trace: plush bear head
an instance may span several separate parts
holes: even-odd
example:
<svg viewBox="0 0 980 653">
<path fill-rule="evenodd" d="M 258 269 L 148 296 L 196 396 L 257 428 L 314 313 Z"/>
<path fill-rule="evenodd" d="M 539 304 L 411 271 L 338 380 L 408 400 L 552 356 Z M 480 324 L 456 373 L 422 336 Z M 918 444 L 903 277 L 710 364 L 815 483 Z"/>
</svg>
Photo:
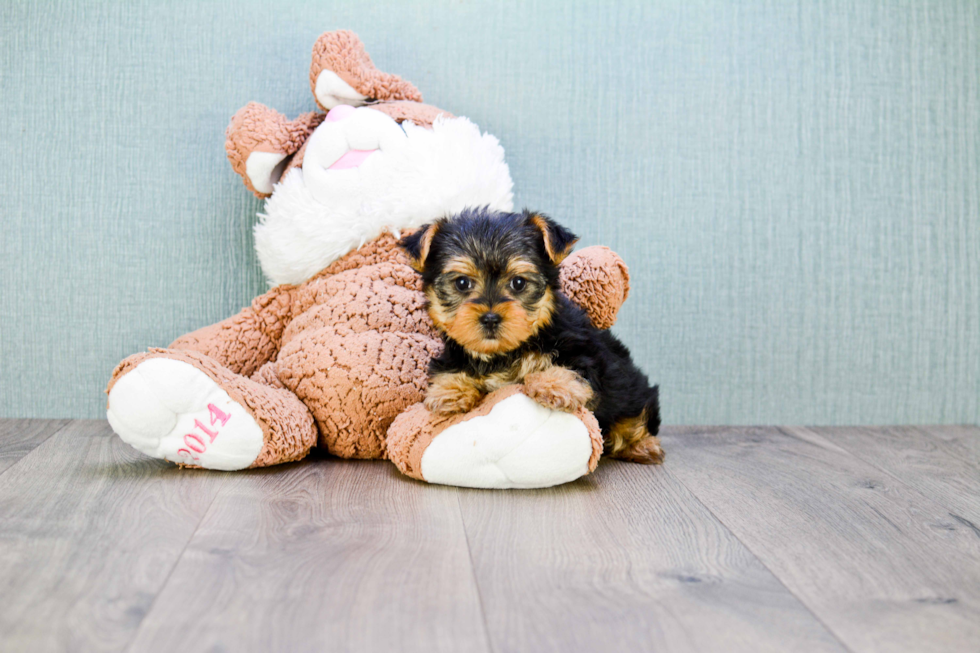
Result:
<svg viewBox="0 0 980 653">
<path fill-rule="evenodd" d="M 499 211 L 512 211 L 512 182 L 500 142 L 467 119 L 422 103 L 419 91 L 411 83 L 376 69 L 358 37 L 348 30 L 324 33 L 315 43 L 309 81 L 318 106 L 329 112 L 304 114 L 292 121 L 265 106 L 252 102 L 235 114 L 227 132 L 226 152 L 234 169 L 257 196 L 268 198 L 255 230 L 256 249 L 264 272 L 272 284 L 301 283 L 343 255 L 388 231 L 395 235 L 469 206 L 486 206 Z"/>
</svg>

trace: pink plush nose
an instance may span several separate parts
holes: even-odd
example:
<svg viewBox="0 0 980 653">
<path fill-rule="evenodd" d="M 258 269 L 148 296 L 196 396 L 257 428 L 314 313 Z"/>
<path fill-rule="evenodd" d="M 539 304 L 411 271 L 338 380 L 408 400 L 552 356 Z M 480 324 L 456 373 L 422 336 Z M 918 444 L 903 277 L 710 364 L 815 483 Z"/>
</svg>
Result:
<svg viewBox="0 0 980 653">
<path fill-rule="evenodd" d="M 335 107 L 328 112 L 325 120 L 328 122 L 334 122 L 343 120 L 349 117 L 356 109 L 352 106 L 343 104 Z"/>
</svg>

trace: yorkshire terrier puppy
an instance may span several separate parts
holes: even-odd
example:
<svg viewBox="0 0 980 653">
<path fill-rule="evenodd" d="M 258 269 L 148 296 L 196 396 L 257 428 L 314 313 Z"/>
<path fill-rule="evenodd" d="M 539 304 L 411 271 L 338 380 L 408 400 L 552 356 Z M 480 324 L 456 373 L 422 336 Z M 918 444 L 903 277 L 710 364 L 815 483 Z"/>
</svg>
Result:
<svg viewBox="0 0 980 653">
<path fill-rule="evenodd" d="M 424 403 L 431 412 L 443 415 L 469 411 L 487 394 L 509 384 L 524 383 L 527 396 L 550 408 L 572 412 L 583 406 L 593 411 L 605 439 L 605 454 L 645 464 L 662 463 L 664 455 L 656 436 L 660 423 L 658 389 L 633 362 L 627 348 L 610 332 L 594 327 L 586 313 L 562 294 L 559 288 L 559 264 L 570 252 L 578 237 L 541 213 L 496 213 L 483 209 L 468 209 L 457 215 L 425 226 L 400 240 L 415 269 L 421 273 L 431 319 L 445 338 L 445 351 L 430 363 L 430 383 Z"/>
</svg>

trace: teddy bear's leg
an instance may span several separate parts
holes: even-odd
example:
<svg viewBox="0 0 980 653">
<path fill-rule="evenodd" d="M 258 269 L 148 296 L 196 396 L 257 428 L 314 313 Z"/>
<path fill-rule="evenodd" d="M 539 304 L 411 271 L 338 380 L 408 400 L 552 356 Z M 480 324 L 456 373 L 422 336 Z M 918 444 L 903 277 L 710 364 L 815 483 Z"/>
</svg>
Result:
<svg viewBox="0 0 980 653">
<path fill-rule="evenodd" d="M 435 417 L 421 404 L 413 405 L 392 423 L 387 436 L 387 455 L 405 475 L 432 483 L 479 488 L 536 488 L 552 486 L 572 481 L 594 470 L 602 451 L 602 436 L 594 416 L 582 407 L 573 413 L 550 410 L 525 396 L 522 386 L 508 386 L 487 396 L 479 406 L 469 413 L 445 419 Z"/>
<path fill-rule="evenodd" d="M 268 197 L 289 163 L 290 157 L 298 152 L 315 129 L 324 119 L 325 115 L 312 112 L 303 114 L 291 121 L 277 111 L 255 102 L 251 102 L 234 114 L 226 132 L 226 154 L 235 172 L 241 176 L 247 188 L 259 197 Z"/>
<path fill-rule="evenodd" d="M 386 433 L 393 419 L 406 409 L 423 398 L 427 376 L 424 363 L 441 350 L 442 343 L 429 335 L 373 330 L 352 333 L 346 328 L 323 327 L 309 330 L 303 338 L 296 338 L 281 349 L 277 361 L 277 370 L 282 382 L 309 406 L 317 423 L 320 447 L 338 457 L 376 459 L 384 456 Z"/>
<path fill-rule="evenodd" d="M 118 366 L 108 387 L 107 418 L 115 432 L 125 441 L 147 455 L 184 465 L 220 470 L 234 470 L 282 463 L 303 458 L 316 442 L 317 433 L 310 411 L 293 393 L 282 387 L 268 365 L 257 371 L 255 380 L 236 374 L 204 355 L 195 352 L 157 349 L 129 357 Z"/>
<path fill-rule="evenodd" d="M 326 111 L 340 104 L 360 106 L 374 100 L 388 101 L 399 100 L 422 102 L 422 95 L 415 86 L 395 75 L 378 71 L 357 35 L 350 31 L 341 30 L 322 34 L 314 45 L 310 73 L 311 88 L 318 105 Z"/>
</svg>

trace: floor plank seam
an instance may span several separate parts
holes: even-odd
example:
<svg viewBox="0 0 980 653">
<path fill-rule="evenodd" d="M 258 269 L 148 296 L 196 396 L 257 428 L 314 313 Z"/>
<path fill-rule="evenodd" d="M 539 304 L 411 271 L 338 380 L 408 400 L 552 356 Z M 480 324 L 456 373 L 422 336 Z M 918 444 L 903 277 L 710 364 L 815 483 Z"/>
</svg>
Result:
<svg viewBox="0 0 980 653">
<path fill-rule="evenodd" d="M 945 512 L 951 517 L 962 523 L 962 518 L 955 514 L 955 510 L 941 503 L 941 499 L 927 493 L 921 489 L 909 483 L 894 473 L 869 460 L 842 444 L 835 442 L 829 442 L 834 446 L 845 452 L 853 458 L 861 462 L 882 474 L 890 478 L 910 492 L 919 496 L 927 502 L 932 504 L 941 511 Z M 797 436 L 783 427 L 773 427 L 780 433 L 797 441 L 806 442 L 803 438 Z M 977 527 L 967 520 L 964 526 L 972 527 L 975 532 Z M 814 434 L 826 441 L 829 440 L 819 433 Z M 883 519 L 888 520 L 882 516 Z"/>
<path fill-rule="evenodd" d="M 225 487 L 217 490 L 192 531 L 181 551 L 153 598 L 150 604 L 140 619 L 139 624 L 133 631 L 133 634 L 126 646 L 123 650 L 127 653 L 131 652 L 145 621 L 156 605 L 157 601 L 169 583 L 173 575 L 183 558 L 190 544 L 194 539 L 200 527 L 212 508 L 216 500 L 225 490 Z"/>
<path fill-rule="evenodd" d="M 306 602 L 298 602 L 297 627 L 267 635 L 284 623 L 267 606 L 292 605 L 296 585 L 272 582 L 285 601 L 252 602 L 238 593 L 246 582 L 279 578 L 279 572 L 306 579 L 306 556 L 340 561 L 347 574 L 338 580 L 331 569 L 304 585 L 324 597 L 316 606 L 340 605 L 367 627 L 354 632 L 350 620 L 339 626 L 344 642 L 395 642 L 392 649 L 475 651 L 603 649 L 611 641 L 638 642 L 621 650 L 646 650 L 645 643 L 663 640 L 670 650 L 907 650 L 963 650 L 978 636 L 977 562 L 980 551 L 980 477 L 975 473 L 980 429 L 954 426 L 678 428 L 666 441 L 678 449 L 674 463 L 656 469 L 615 461 L 581 483 L 540 493 L 500 492 L 453 488 L 477 602 L 466 587 L 451 504 L 431 486 L 420 496 L 402 494 L 398 475 L 383 464 L 349 465 L 339 478 L 315 463 L 247 474 L 180 470 L 139 455 L 113 435 L 105 420 L 33 420 L 0 423 L 0 444 L 8 443 L 0 470 L 0 507 L 17 543 L 0 557 L 0 582 L 12 588 L 0 624 L 0 648 L 43 650 L 48 642 L 125 652 L 217 646 L 243 650 L 290 638 L 296 651 L 334 632 Z M 387 568 L 405 571 L 403 560 L 419 561 L 420 550 L 426 560 L 403 577 L 422 593 L 412 605 L 389 601 Z M 598 614 L 587 601 L 595 595 L 612 599 Z M 220 616 L 173 626 L 187 614 Z M 257 550 L 249 532 L 270 533 Z M 343 592 L 321 592 L 320 577 Z M 396 543 L 367 547 L 378 536 Z M 402 514 L 418 518 L 403 530 Z M 180 504 L 171 502 L 171 489 L 179 489 Z M 584 553 L 595 557 L 583 566 L 577 561 Z M 238 500 L 250 507 L 243 519 Z M 141 552 L 150 534 L 155 545 Z M 278 558 L 256 554 L 283 551 Z M 444 540 L 429 544 L 433 532 Z"/>
<path fill-rule="evenodd" d="M 29 455 L 35 451 L 52 437 L 63 431 L 70 426 L 80 420 L 68 419 L 58 428 L 38 442 L 26 453 L 19 459 L 8 467 L 0 472 L 0 478 L 9 471 L 19 466 Z"/>
<path fill-rule="evenodd" d="M 734 537 L 743 545 L 746 549 L 790 595 L 794 597 L 813 618 L 824 627 L 831 637 L 841 645 L 843 649 L 852 653 L 856 653 L 855 649 L 851 648 L 838 634 L 820 615 L 816 614 L 811 606 L 791 588 L 787 586 L 781 577 L 765 563 L 758 553 L 735 532 L 730 525 L 711 509 L 683 480 L 680 476 L 665 468 L 664 471 L 677 481 L 686 491 Z"/>
<path fill-rule="evenodd" d="M 466 545 L 472 580 L 477 594 L 478 603 L 483 624 L 488 653 L 493 653 L 494 649 L 491 636 L 482 594 L 477 576 L 469 537 L 465 518 L 461 504 L 460 491 L 457 487 L 456 492 L 458 513 L 463 530 Z"/>
</svg>

